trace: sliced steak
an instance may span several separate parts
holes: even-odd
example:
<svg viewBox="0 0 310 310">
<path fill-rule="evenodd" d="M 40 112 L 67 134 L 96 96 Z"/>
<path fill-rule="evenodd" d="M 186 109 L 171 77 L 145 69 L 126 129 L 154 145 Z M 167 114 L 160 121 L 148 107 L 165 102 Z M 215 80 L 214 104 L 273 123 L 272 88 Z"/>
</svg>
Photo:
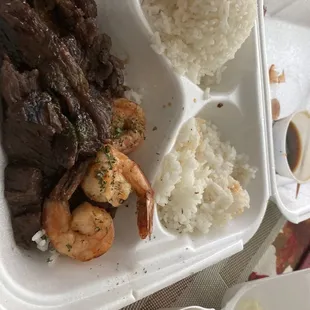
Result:
<svg viewBox="0 0 310 310">
<path fill-rule="evenodd" d="M 0 88 L 2 96 L 6 104 L 6 114 L 8 118 L 12 114 L 16 118 L 25 118 L 25 115 L 23 107 L 23 101 L 32 91 L 36 91 L 39 89 L 38 80 L 39 73 L 37 69 L 30 72 L 20 73 L 15 69 L 10 60 L 6 55 L 4 57 L 1 69 L 0 80 Z"/>
<path fill-rule="evenodd" d="M 1 83 L 0 88 L 3 95 L 6 107 L 5 112 L 5 119 L 3 125 L 4 136 L 3 141 L 4 148 L 11 162 L 22 162 L 32 165 L 43 170 L 46 175 L 51 175 L 57 172 L 61 167 L 67 169 L 71 168 L 74 164 L 77 157 L 78 143 L 74 128 L 65 116 L 60 112 L 60 108 L 57 101 L 55 100 L 47 93 L 39 91 L 38 83 L 35 78 L 39 79 L 36 71 L 28 72 L 21 74 L 15 70 L 7 58 L 3 61 L 0 80 Z"/>
<path fill-rule="evenodd" d="M 4 0 L 0 5 L 0 30 L 3 22 L 7 24 L 15 31 L 14 36 L 17 40 L 18 47 L 21 52 L 24 62 L 29 66 L 33 68 L 38 68 L 43 77 L 49 76 L 48 81 L 48 86 L 63 97 L 70 96 L 69 100 L 76 96 L 82 109 L 89 113 L 97 128 L 99 140 L 103 142 L 109 137 L 109 128 L 111 120 L 111 114 L 107 113 L 97 113 L 95 110 L 100 106 L 103 110 L 106 106 L 110 108 L 112 103 L 106 100 L 102 102 L 95 103 L 89 92 L 89 85 L 85 76 L 80 66 L 78 65 L 66 46 L 40 19 L 35 12 L 28 4 L 17 0 Z M 68 1 L 60 1 L 65 5 Z M 71 110 L 76 111 L 76 106 Z M 104 119 L 99 117 L 104 115 Z M 76 116 L 74 112 L 73 118 Z M 53 69 L 51 74 L 51 67 Z"/>
<path fill-rule="evenodd" d="M 93 0 L 74 0 L 76 6 L 82 10 L 86 18 L 93 17 L 91 18 L 96 18 L 97 16 L 97 6 L 95 1 Z"/>
<path fill-rule="evenodd" d="M 84 112 L 80 113 L 76 120 L 74 124 L 79 143 L 79 154 L 81 158 L 85 158 L 94 155 L 94 150 L 99 150 L 102 145 L 98 136 L 98 133 L 94 124 L 88 113 Z"/>
<path fill-rule="evenodd" d="M 53 10 L 55 8 L 56 4 L 56 0 L 31 0 L 32 3 L 30 3 L 32 6 L 38 9 L 39 9 L 43 12 L 49 12 Z"/>
<path fill-rule="evenodd" d="M 0 88 L 4 117 L 2 124 L 3 132 L 3 147 L 8 157 L 9 165 L 6 169 L 5 195 L 11 210 L 13 228 L 17 244 L 27 248 L 31 243 L 31 237 L 40 229 L 42 197 L 68 200 L 78 187 L 86 171 L 90 157 L 94 155 L 105 141 L 109 139 L 112 114 L 112 97 L 121 95 L 124 90 L 123 63 L 111 54 L 111 38 L 105 34 L 99 34 L 96 22 L 97 8 L 94 0 L 0 0 Z M 113 208 L 108 211 L 112 213 L 117 210 Z"/>
<path fill-rule="evenodd" d="M 36 213 L 31 213 L 20 215 L 21 216 L 12 217 L 12 225 L 16 244 L 26 249 L 29 249 L 34 243 L 32 242 L 32 238 L 36 232 L 38 232 L 41 228 L 41 212 L 34 212 Z"/>
<path fill-rule="evenodd" d="M 105 34 L 98 34 L 94 39 L 92 45 L 86 48 L 86 54 L 82 63 L 82 67 L 89 81 L 95 83 L 102 88 L 104 87 L 104 82 L 112 73 L 114 68 L 113 64 L 110 60 L 110 52 L 112 44 L 111 38 Z"/>
<path fill-rule="evenodd" d="M 56 0 L 57 4 L 56 10 L 58 16 L 60 20 L 62 20 L 66 27 L 83 45 L 91 45 L 96 35 L 98 30 L 96 20 L 94 17 L 89 17 L 89 14 L 94 14 L 95 12 L 86 11 L 87 7 L 81 3 L 82 1 L 75 2 L 74 0 Z M 76 3 L 79 5 L 77 7 Z"/>
<path fill-rule="evenodd" d="M 73 35 L 69 35 L 62 38 L 61 37 L 62 42 L 66 45 L 70 53 L 74 59 L 77 63 L 77 64 L 81 65 L 82 61 L 83 61 L 85 52 L 81 47 L 79 43 L 78 43 L 76 39 Z"/>
<path fill-rule="evenodd" d="M 2 42 L 5 44 L 14 44 L 17 50 L 20 52 L 23 62 L 32 68 L 38 68 L 40 72 L 44 73 L 49 69 L 47 65 L 41 68 L 43 64 L 54 62 L 58 65 L 67 79 L 71 87 L 79 93 L 82 93 L 88 90 L 88 83 L 81 69 L 76 63 L 66 47 L 52 30 L 48 28 L 46 24 L 41 20 L 33 9 L 25 2 L 18 0 L 4 0 L 0 2 L 0 28 L 3 32 L 3 25 L 9 26 L 13 33 L 12 37 L 8 38 L 8 42 Z M 10 46 L 5 45 L 4 48 L 10 51 Z"/>
<path fill-rule="evenodd" d="M 50 63 L 43 63 L 40 68 L 41 71 L 45 73 L 42 74 L 42 84 L 45 89 L 49 89 L 56 93 L 62 104 L 62 109 L 67 116 L 71 119 L 75 119 L 79 113 L 81 109 L 80 102 L 78 98 L 71 87 L 67 78 L 59 65 L 55 61 Z"/>
<path fill-rule="evenodd" d="M 8 165 L 5 170 L 5 197 L 8 203 L 11 210 L 12 215 L 15 216 L 27 213 L 41 210 L 42 194 L 42 174 L 40 170 L 36 168 L 24 166 L 12 165 Z"/>
<path fill-rule="evenodd" d="M 124 86 L 124 82 L 123 65 L 119 59 L 111 55 L 110 60 L 110 61 L 113 65 L 113 70 L 109 77 L 108 78 L 105 83 L 105 87 L 111 90 L 112 94 L 116 97 L 123 97 L 124 95 L 125 88 Z"/>
<path fill-rule="evenodd" d="M 9 204 L 9 208 L 11 213 L 11 217 L 17 217 L 21 215 L 25 215 L 30 213 L 34 213 L 41 212 L 42 210 L 42 202 L 41 202 L 37 204 L 26 205 L 20 204 L 17 205 Z"/>
<path fill-rule="evenodd" d="M 44 126 L 40 124 L 32 123 L 25 121 L 16 121 L 13 119 L 7 119 L 3 124 L 3 146 L 10 163 L 24 163 L 41 169 L 46 176 L 51 176 L 58 172 L 59 167 L 58 163 L 55 161 L 53 149 L 53 142 L 55 131 L 52 127 Z"/>
<path fill-rule="evenodd" d="M 97 15 L 96 6 L 95 1 L 73 0 L 57 0 L 57 4 L 53 9 L 53 14 L 49 13 L 50 20 L 46 21 L 47 15 L 43 17 L 48 26 L 52 23 L 67 30 L 67 32 L 62 40 L 65 44 L 76 62 L 81 65 L 85 75 L 90 83 L 95 83 L 100 90 L 104 90 L 110 85 L 116 97 L 124 92 L 123 85 L 124 80 L 123 75 L 123 65 L 120 60 L 110 54 L 112 43 L 111 38 L 106 34 L 99 34 L 98 30 L 96 26 L 95 20 L 88 17 Z M 42 9 L 34 7 L 38 13 L 41 15 Z M 64 33 L 64 31 L 58 29 L 58 33 Z M 58 16 L 56 20 L 54 16 Z M 81 52 L 85 49 L 85 53 Z M 55 26 L 50 28 L 55 28 Z M 105 82 L 108 78 L 109 80 Z"/>
</svg>

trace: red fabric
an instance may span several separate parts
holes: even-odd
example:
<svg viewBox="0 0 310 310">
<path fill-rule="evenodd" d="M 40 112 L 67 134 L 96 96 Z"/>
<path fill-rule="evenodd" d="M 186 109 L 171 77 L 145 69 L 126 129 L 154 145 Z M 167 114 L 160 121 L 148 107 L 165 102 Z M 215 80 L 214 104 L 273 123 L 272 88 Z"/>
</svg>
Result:
<svg viewBox="0 0 310 310">
<path fill-rule="evenodd" d="M 298 224 L 293 224 L 289 222 L 286 223 L 283 228 L 283 233 L 279 234 L 274 243 L 275 248 L 276 246 L 277 268 L 277 274 L 282 274 L 289 265 L 294 271 L 300 263 L 300 261 L 308 249 L 310 242 L 310 220 L 308 220 Z"/>
<path fill-rule="evenodd" d="M 248 280 L 251 281 L 260 279 L 268 277 L 267 275 L 260 275 L 255 272 L 252 272 L 250 275 Z"/>
<path fill-rule="evenodd" d="M 309 248 L 310 244 L 310 219 L 298 224 L 286 222 L 282 230 L 274 241 L 273 244 L 276 250 L 276 264 L 275 269 L 277 274 L 282 274 L 288 268 L 294 270 L 301 269 L 310 268 L 310 252 Z M 249 281 L 264 278 L 271 275 L 261 275 L 253 271 L 249 277 Z M 270 264 L 274 264 L 271 261 Z"/>
<path fill-rule="evenodd" d="M 298 270 L 306 269 L 310 268 L 310 251 L 308 251 L 306 255 L 301 262 L 299 267 Z"/>
</svg>

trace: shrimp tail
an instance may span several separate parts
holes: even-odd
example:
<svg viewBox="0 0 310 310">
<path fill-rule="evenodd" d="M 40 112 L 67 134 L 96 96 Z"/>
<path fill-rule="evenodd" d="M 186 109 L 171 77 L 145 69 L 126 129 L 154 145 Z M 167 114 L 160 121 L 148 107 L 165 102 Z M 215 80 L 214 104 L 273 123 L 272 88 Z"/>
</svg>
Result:
<svg viewBox="0 0 310 310">
<path fill-rule="evenodd" d="M 153 226 L 154 202 L 154 192 L 149 182 L 144 174 L 140 168 L 138 164 L 137 164 L 131 160 L 125 155 L 114 149 L 113 150 L 113 155 L 117 158 L 123 163 L 122 168 L 122 172 L 125 178 L 131 185 L 136 193 L 137 197 L 137 222 L 139 233 L 141 239 L 145 239 L 152 234 Z"/>
<path fill-rule="evenodd" d="M 69 170 L 65 173 L 51 193 L 49 197 L 50 199 L 68 201 L 76 190 L 80 184 L 84 177 L 87 171 L 90 162 L 91 161 L 87 160 L 83 162 L 76 164 L 73 168 Z"/>
<path fill-rule="evenodd" d="M 154 202 L 154 194 L 153 190 L 150 190 L 146 192 L 144 197 L 138 197 L 137 204 L 137 223 L 139 231 L 140 238 L 142 239 L 146 239 L 149 235 L 150 238 L 152 233 L 153 228 L 153 224 Z"/>
</svg>

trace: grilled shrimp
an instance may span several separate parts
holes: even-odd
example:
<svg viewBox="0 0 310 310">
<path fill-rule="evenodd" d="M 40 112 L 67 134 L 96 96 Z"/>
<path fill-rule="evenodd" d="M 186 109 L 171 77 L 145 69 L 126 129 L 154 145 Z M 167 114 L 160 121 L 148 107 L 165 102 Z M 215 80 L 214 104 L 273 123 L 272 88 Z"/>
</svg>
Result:
<svg viewBox="0 0 310 310">
<path fill-rule="evenodd" d="M 88 261 L 101 255 L 107 252 L 113 244 L 114 238 L 114 228 L 113 221 L 109 213 L 103 209 L 94 206 L 87 202 L 80 205 L 71 213 L 68 201 L 80 183 L 86 172 L 89 162 L 79 166 L 76 170 L 72 169 L 64 175 L 49 197 L 44 202 L 43 216 L 42 220 L 45 231 L 55 249 L 60 253 L 81 261 Z"/>
<path fill-rule="evenodd" d="M 96 159 L 90 164 L 87 172 L 82 182 L 81 186 L 84 192 L 91 200 L 99 202 L 110 202 L 115 208 L 123 203 L 128 197 L 132 190 L 136 192 L 137 198 L 137 221 L 140 237 L 143 239 L 151 235 L 153 226 L 154 200 L 154 193 L 148 181 L 138 165 L 113 147 L 109 145 L 104 145 L 102 151 L 98 152 Z"/>
<path fill-rule="evenodd" d="M 141 107 L 135 103 L 124 98 L 114 100 L 113 110 L 112 125 L 112 144 L 114 148 L 123 153 L 128 154 L 133 151 L 143 142 L 145 138 L 146 122 L 144 113 Z"/>
</svg>

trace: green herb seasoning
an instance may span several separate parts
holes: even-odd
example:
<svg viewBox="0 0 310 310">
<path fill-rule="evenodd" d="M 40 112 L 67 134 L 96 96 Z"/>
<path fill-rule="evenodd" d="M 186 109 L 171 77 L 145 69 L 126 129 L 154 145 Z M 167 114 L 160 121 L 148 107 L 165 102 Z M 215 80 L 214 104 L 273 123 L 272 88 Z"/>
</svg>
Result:
<svg viewBox="0 0 310 310">
<path fill-rule="evenodd" d="M 66 246 L 68 250 L 68 252 L 70 252 L 72 248 L 72 245 L 68 244 L 66 244 Z"/>
<path fill-rule="evenodd" d="M 123 133 L 123 129 L 119 127 L 115 128 L 113 137 L 116 139 L 118 139 Z"/>
<path fill-rule="evenodd" d="M 113 166 L 116 162 L 116 160 L 110 152 L 110 150 L 109 146 L 104 146 L 104 149 L 103 150 L 108 160 L 108 164 L 111 171 L 113 168 Z"/>
<path fill-rule="evenodd" d="M 95 228 L 95 232 L 97 232 L 101 230 L 98 226 L 96 227 Z"/>
<path fill-rule="evenodd" d="M 99 168 L 99 169 L 95 171 L 95 178 L 97 179 L 100 189 L 101 193 L 105 188 L 106 184 L 106 180 L 105 182 L 104 178 L 107 171 L 102 167 Z"/>
</svg>

